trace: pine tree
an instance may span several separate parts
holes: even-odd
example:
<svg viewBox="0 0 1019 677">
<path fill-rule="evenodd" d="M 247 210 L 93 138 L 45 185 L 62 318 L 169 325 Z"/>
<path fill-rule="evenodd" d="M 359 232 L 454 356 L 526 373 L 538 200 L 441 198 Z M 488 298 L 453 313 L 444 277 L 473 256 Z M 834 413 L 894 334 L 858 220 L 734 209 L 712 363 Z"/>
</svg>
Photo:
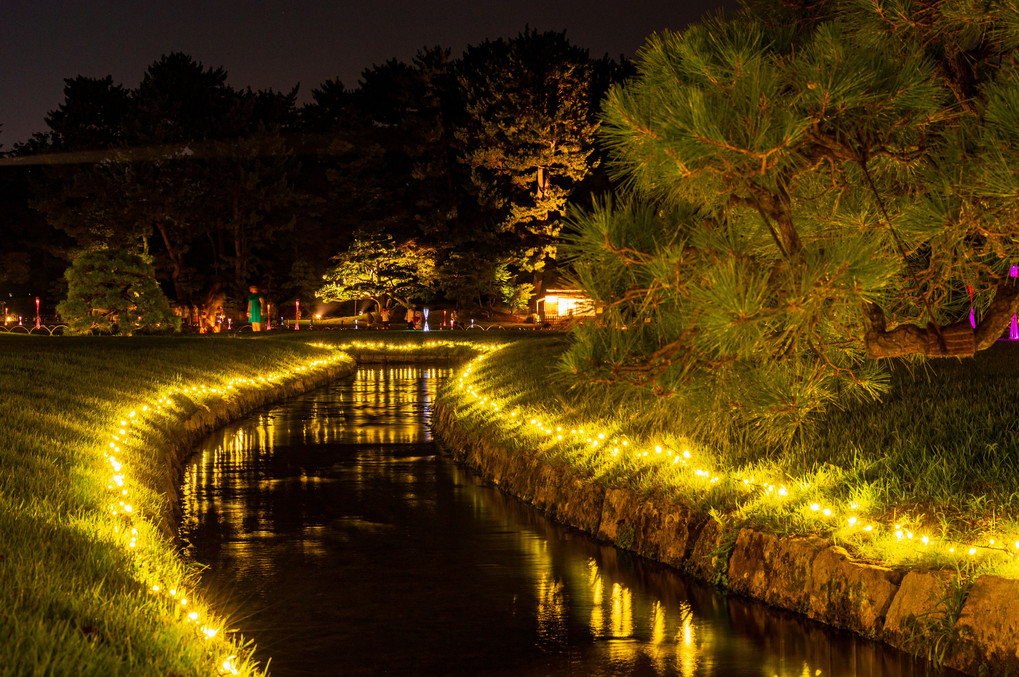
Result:
<svg viewBox="0 0 1019 677">
<path fill-rule="evenodd" d="M 149 259 L 141 255 L 120 249 L 103 248 L 84 252 L 74 258 L 71 265 L 65 272 L 68 289 L 67 298 L 57 305 L 57 311 L 72 333 L 88 333 L 94 330 L 129 335 L 137 331 L 180 330 L 181 319 L 172 312 L 168 300 L 156 281 L 154 270 Z"/>
<path fill-rule="evenodd" d="M 604 106 L 603 138 L 611 155 L 612 170 L 630 189 L 620 205 L 603 204 L 577 221 L 572 247 L 578 280 L 603 309 L 599 326 L 579 329 L 568 366 L 593 377 L 673 398 L 703 432 L 751 436 L 768 445 L 787 443 L 828 406 L 881 395 L 889 384 L 881 358 L 967 356 L 994 343 L 1019 305 L 1019 287 L 1008 275 L 1019 256 L 1019 73 L 1013 57 L 1019 38 L 1017 15 L 1005 6 L 938 1 L 875 0 L 871 2 L 759 3 L 734 20 L 710 19 L 681 33 L 653 35 L 638 55 L 638 77 L 611 92 Z"/>
<path fill-rule="evenodd" d="M 495 230 L 513 250 L 520 266 L 526 270 L 541 270 L 547 259 L 555 259 L 557 239 L 568 199 L 575 188 L 593 169 L 592 151 L 596 124 L 590 108 L 590 61 L 587 51 L 571 45 L 563 33 L 527 31 L 513 39 L 485 43 L 467 50 L 461 64 L 460 82 L 468 119 L 456 134 L 463 150 L 462 161 L 468 166 L 481 203 L 494 213 Z"/>
</svg>

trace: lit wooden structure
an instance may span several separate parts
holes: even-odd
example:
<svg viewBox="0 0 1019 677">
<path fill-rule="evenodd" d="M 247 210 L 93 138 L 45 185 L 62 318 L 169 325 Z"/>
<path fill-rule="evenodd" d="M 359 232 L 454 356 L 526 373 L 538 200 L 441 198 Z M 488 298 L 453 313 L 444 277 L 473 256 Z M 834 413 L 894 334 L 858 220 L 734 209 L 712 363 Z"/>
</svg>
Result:
<svg viewBox="0 0 1019 677">
<path fill-rule="evenodd" d="M 537 313 L 542 323 L 556 324 L 571 318 L 592 317 L 596 314 L 592 299 L 582 290 L 559 288 L 547 288 L 544 296 L 536 300 Z"/>
</svg>

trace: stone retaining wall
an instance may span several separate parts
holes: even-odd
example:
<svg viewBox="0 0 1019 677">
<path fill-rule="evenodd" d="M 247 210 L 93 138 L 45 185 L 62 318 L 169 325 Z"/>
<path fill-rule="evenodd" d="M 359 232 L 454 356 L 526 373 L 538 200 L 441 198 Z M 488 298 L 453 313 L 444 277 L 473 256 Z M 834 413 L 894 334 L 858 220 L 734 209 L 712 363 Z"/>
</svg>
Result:
<svg viewBox="0 0 1019 677">
<path fill-rule="evenodd" d="M 685 502 L 644 495 L 625 487 L 607 487 L 570 467 L 546 462 L 538 457 L 504 449 L 493 436 L 474 433 L 461 426 L 455 409 L 441 395 L 433 410 L 432 430 L 452 456 L 504 491 L 532 504 L 555 520 L 625 549 L 675 568 L 701 580 L 721 584 L 735 592 L 921 655 L 942 655 L 946 665 L 968 674 L 984 676 L 1019 676 L 1019 581 L 990 576 L 980 577 L 968 590 L 953 572 L 918 572 L 857 561 L 844 549 L 818 537 L 805 536 L 780 538 L 747 528 L 728 528 Z"/>
</svg>

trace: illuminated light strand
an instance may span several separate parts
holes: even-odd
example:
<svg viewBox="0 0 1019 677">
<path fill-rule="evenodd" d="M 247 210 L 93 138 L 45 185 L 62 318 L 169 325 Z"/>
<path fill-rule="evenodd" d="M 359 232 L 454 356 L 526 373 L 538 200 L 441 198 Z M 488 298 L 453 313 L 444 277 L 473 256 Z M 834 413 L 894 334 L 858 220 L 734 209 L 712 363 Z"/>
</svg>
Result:
<svg viewBox="0 0 1019 677">
<path fill-rule="evenodd" d="M 623 455 L 631 461 L 657 463 L 660 456 L 672 457 L 671 467 L 688 469 L 694 478 L 706 481 L 705 489 L 725 479 L 734 486 L 765 496 L 791 502 L 804 500 L 810 484 L 802 481 L 796 487 L 757 481 L 752 477 L 741 477 L 725 471 L 718 472 L 690 465 L 692 457 L 688 449 L 679 453 L 661 446 L 645 447 L 636 443 L 627 455 L 619 447 L 627 447 L 627 441 L 623 440 L 621 445 L 612 440 L 607 463 Z M 835 529 L 839 523 L 854 533 L 873 535 L 879 527 L 893 535 L 898 542 L 915 542 L 917 553 L 940 547 L 953 554 L 956 546 L 961 546 L 971 558 L 983 550 L 1003 553 L 1013 560 L 1019 559 L 1019 539 L 1010 547 L 996 545 L 995 538 L 989 538 L 987 544 L 966 544 L 947 538 L 938 539 L 923 533 L 915 539 L 913 532 L 896 525 L 894 530 L 877 520 L 863 520 L 859 514 L 859 506 L 852 501 L 847 511 L 833 504 L 823 506 L 816 502 L 809 505 L 810 511 L 818 513 Z M 598 433 L 596 437 L 585 435 L 583 429 L 572 429 L 566 437 L 562 432 L 563 428 L 549 421 L 547 414 L 528 418 L 520 416 L 519 408 L 515 408 L 510 416 L 504 416 L 494 398 L 480 393 L 470 382 L 474 366 L 487 355 L 480 355 L 472 360 L 460 374 L 456 387 L 482 405 L 480 412 L 503 419 L 507 426 L 526 424 L 539 436 L 539 448 L 546 447 L 562 442 L 571 443 L 579 450 L 586 448 L 594 452 L 605 438 L 605 433 Z M 655 455 L 649 457 L 649 449 L 653 449 Z M 466 409 L 463 415 L 471 413 Z"/>
<path fill-rule="evenodd" d="M 144 416 L 164 415 L 166 407 L 175 403 L 175 398 L 181 396 L 197 404 L 202 399 L 238 389 L 240 384 L 251 386 L 259 383 L 275 383 L 285 378 L 317 367 L 346 359 L 344 355 L 338 354 L 327 359 L 313 360 L 288 371 L 260 377 L 258 382 L 252 379 L 236 378 L 224 386 L 217 387 L 201 386 L 182 387 L 158 394 L 151 407 L 145 402 L 124 416 L 115 418 L 111 427 L 117 432 L 109 436 L 111 440 L 104 455 L 112 470 L 107 488 L 116 495 L 116 502 L 110 504 L 110 515 L 118 520 L 113 524 L 113 533 L 123 536 L 126 549 L 140 555 L 138 527 L 146 523 L 139 514 L 137 506 L 124 500 L 128 496 L 130 481 L 128 472 L 122 457 L 117 457 L 122 453 L 121 445 L 132 444 L 132 437 L 141 438 L 136 428 Z M 205 622 L 201 624 L 202 612 L 190 609 L 184 616 L 185 621 L 196 626 L 196 636 L 202 639 L 211 640 L 220 634 L 222 624 L 210 614 Z M 157 581 L 146 586 L 150 593 L 157 595 L 163 594 L 183 610 L 188 606 L 188 595 L 176 587 L 165 587 Z M 220 667 L 220 673 L 239 674 L 235 656 L 231 655 L 224 659 Z M 151 578 L 154 574 L 142 559 L 137 561 L 139 570 Z"/>
<path fill-rule="evenodd" d="M 222 394 L 237 391 L 243 386 L 254 387 L 269 383 L 278 383 L 288 377 L 307 372 L 317 367 L 348 359 L 341 351 L 329 358 L 313 360 L 288 371 L 259 376 L 255 379 L 238 377 L 219 387 L 211 387 L 207 385 L 178 387 L 157 395 L 150 406 L 146 403 L 132 410 L 125 416 L 114 421 L 115 434 L 111 434 L 108 448 L 112 453 L 104 454 L 113 472 L 106 487 L 114 492 L 119 492 L 116 502 L 110 505 L 111 517 L 128 522 L 124 530 L 120 521 L 113 523 L 114 534 L 124 534 L 126 548 L 140 557 L 138 526 L 145 523 L 136 506 L 121 499 L 128 497 L 130 480 L 123 461 L 112 454 L 121 454 L 121 444 L 129 444 L 133 435 L 137 436 L 136 427 L 142 418 L 138 412 L 149 415 L 170 415 L 169 407 L 180 404 L 177 400 L 183 398 L 196 404 L 208 397 L 219 398 Z M 442 347 L 468 347 L 476 351 L 492 351 L 502 346 L 479 345 L 468 342 L 432 341 L 419 345 L 394 345 L 379 343 L 354 342 L 340 346 L 321 344 L 308 344 L 337 351 L 351 347 L 384 350 L 409 350 Z M 186 622 L 194 625 L 199 639 L 210 640 L 220 635 L 223 626 L 210 613 L 205 623 L 201 623 L 202 613 L 193 609 L 184 615 Z M 176 586 L 168 588 L 157 581 L 146 587 L 151 594 L 165 596 L 182 610 L 188 607 L 188 594 Z M 220 674 L 240 674 L 236 655 L 229 655 L 219 665 Z M 138 569 L 151 577 L 155 575 L 143 561 L 138 560 Z M 494 411 L 498 412 L 499 406 L 493 403 Z"/>
</svg>

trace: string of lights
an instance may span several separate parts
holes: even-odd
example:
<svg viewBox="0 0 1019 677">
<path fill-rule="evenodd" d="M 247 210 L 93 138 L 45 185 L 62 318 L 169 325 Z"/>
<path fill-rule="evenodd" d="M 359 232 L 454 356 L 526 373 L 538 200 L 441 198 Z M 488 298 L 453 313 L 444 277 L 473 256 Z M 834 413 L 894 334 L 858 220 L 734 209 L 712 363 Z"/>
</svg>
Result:
<svg viewBox="0 0 1019 677">
<path fill-rule="evenodd" d="M 666 479 L 685 473 L 684 484 L 704 493 L 719 485 L 742 492 L 742 505 L 764 498 L 783 502 L 817 523 L 820 531 L 846 536 L 851 534 L 872 538 L 880 534 L 887 535 L 903 546 L 912 546 L 912 554 L 916 556 L 939 553 L 949 560 L 963 558 L 973 561 L 980 556 L 1006 556 L 1010 564 L 1016 565 L 1019 552 L 1019 535 L 994 535 L 967 541 L 932 535 L 910 524 L 911 520 L 902 516 L 898 521 L 887 522 L 866 515 L 857 502 L 817 498 L 818 488 L 805 481 L 764 479 L 717 467 L 708 453 L 690 447 L 681 449 L 647 440 L 639 441 L 615 435 L 602 424 L 570 425 L 548 414 L 549 407 L 539 407 L 546 413 L 538 415 L 538 406 L 532 407 L 530 415 L 523 407 L 515 407 L 508 411 L 495 397 L 482 391 L 472 379 L 474 368 L 487 355 L 480 355 L 471 361 L 460 374 L 457 385 L 472 406 L 461 410 L 462 416 L 480 414 L 501 427 L 507 435 L 527 430 L 534 434 L 540 450 L 553 449 L 556 445 L 583 451 L 586 455 L 600 450 L 602 464 L 626 462 L 641 468 L 670 469 L 659 474 Z"/>
<path fill-rule="evenodd" d="M 145 433 L 141 424 L 162 419 L 162 423 L 181 424 L 177 412 L 184 410 L 189 403 L 192 407 L 239 394 L 245 390 L 283 383 L 287 380 L 350 359 L 341 352 L 326 358 L 314 360 L 255 379 L 235 378 L 223 386 L 193 385 L 167 389 L 157 394 L 153 402 L 140 404 L 112 422 L 106 457 L 110 473 L 107 488 L 110 493 L 109 515 L 113 522 L 113 532 L 119 536 L 125 549 L 132 554 L 136 570 L 149 593 L 166 600 L 193 626 L 198 639 L 207 641 L 223 636 L 225 619 L 216 613 L 200 600 L 196 591 L 187 589 L 182 579 L 165 580 L 153 565 L 156 549 L 165 547 L 156 527 L 141 515 L 145 512 L 131 501 L 136 480 L 131 479 L 127 459 L 131 450 L 145 447 Z M 220 675 L 236 675 L 241 673 L 243 666 L 237 655 L 231 653 L 217 658 L 217 670 Z"/>
<path fill-rule="evenodd" d="M 111 421 L 107 445 L 104 456 L 108 465 L 109 516 L 113 532 L 133 558 L 134 568 L 146 590 L 152 595 L 168 602 L 177 613 L 193 626 L 196 639 L 207 642 L 225 636 L 225 619 L 203 602 L 196 590 L 189 590 L 180 574 L 171 579 L 153 563 L 157 561 L 156 550 L 166 547 L 156 525 L 142 515 L 149 513 L 133 500 L 140 481 L 132 478 L 128 460 L 132 451 L 147 449 L 145 424 L 184 425 L 180 412 L 239 395 L 246 391 L 284 383 L 288 380 L 350 359 L 343 351 L 353 349 L 397 353 L 445 348 L 469 348 L 476 351 L 486 351 L 494 347 L 463 341 L 434 341 L 418 344 L 398 344 L 364 341 L 355 341 L 339 345 L 316 343 L 310 345 L 334 351 L 332 355 L 255 378 L 234 378 L 224 385 L 193 384 L 166 388 L 145 402 L 139 402 Z M 216 669 L 220 675 L 240 675 L 246 666 L 236 653 L 225 653 L 216 658 Z"/>
</svg>

